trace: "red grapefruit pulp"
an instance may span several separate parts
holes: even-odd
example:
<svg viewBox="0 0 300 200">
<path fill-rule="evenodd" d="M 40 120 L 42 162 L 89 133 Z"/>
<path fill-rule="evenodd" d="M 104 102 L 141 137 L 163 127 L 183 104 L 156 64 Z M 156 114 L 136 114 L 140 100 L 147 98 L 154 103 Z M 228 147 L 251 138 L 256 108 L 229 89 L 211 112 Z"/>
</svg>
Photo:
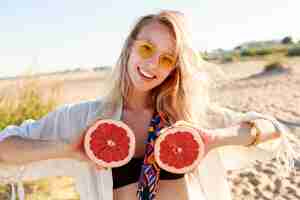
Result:
<svg viewBox="0 0 300 200">
<path fill-rule="evenodd" d="M 131 129 L 124 123 L 120 121 L 112 120 L 99 120 L 87 130 L 84 141 L 85 150 L 89 158 L 93 161 L 99 165 L 103 167 L 118 167 L 124 165 L 130 161 L 134 154 L 135 148 L 135 137 Z"/>
<path fill-rule="evenodd" d="M 177 127 L 168 128 L 161 130 L 161 134 L 159 136 L 156 140 L 154 149 L 155 159 L 159 166 L 163 169 L 170 172 L 175 173 L 185 173 L 190 171 L 197 167 L 204 155 L 204 144 L 201 137 L 199 133 L 195 128 L 181 126 Z"/>
</svg>

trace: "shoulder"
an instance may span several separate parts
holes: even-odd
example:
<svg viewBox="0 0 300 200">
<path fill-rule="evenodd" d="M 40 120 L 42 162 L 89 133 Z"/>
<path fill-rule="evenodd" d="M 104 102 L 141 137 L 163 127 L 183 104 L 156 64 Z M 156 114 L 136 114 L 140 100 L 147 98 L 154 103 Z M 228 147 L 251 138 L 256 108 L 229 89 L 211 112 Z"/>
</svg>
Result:
<svg viewBox="0 0 300 200">
<path fill-rule="evenodd" d="M 64 135 L 70 139 L 71 139 L 81 133 L 92 122 L 97 118 L 97 114 L 101 108 L 102 106 L 102 102 L 99 98 L 94 100 L 89 100 L 81 101 L 77 103 L 67 104 L 60 106 L 56 111 L 58 117 L 52 119 L 55 121 L 63 128 L 60 129 L 65 131 Z"/>
<path fill-rule="evenodd" d="M 74 123 L 78 122 L 79 121 L 84 121 L 88 124 L 91 120 L 94 120 L 99 113 L 103 106 L 102 100 L 100 99 L 93 99 L 91 100 L 87 100 L 81 101 L 77 103 L 69 104 L 62 105 L 58 110 L 62 110 L 60 111 L 64 113 L 64 116 Z"/>
<path fill-rule="evenodd" d="M 66 123 L 76 124 L 76 123 L 88 121 L 89 119 L 98 113 L 102 106 L 102 101 L 99 99 L 94 99 L 92 100 L 86 100 L 75 103 L 64 104 L 59 106 L 52 112 L 46 117 L 50 118 L 56 121 L 63 121 Z"/>
<path fill-rule="evenodd" d="M 91 112 L 94 112 L 99 110 L 100 108 L 101 110 L 102 103 L 101 99 L 95 99 L 91 100 L 86 100 L 78 102 L 79 103 L 66 104 L 59 107 L 58 110 L 62 110 L 67 113 L 74 115 L 79 114 L 77 115 L 87 114 Z"/>
</svg>

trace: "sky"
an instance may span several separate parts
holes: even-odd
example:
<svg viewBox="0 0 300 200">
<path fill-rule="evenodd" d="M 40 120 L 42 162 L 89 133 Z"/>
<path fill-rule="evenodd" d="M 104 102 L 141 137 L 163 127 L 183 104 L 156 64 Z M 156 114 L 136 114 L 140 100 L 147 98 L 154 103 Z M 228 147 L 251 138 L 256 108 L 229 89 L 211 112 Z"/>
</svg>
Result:
<svg viewBox="0 0 300 200">
<path fill-rule="evenodd" d="M 181 11 L 187 16 L 194 46 L 201 51 L 219 48 L 230 49 L 246 41 L 280 39 L 286 36 L 290 36 L 300 39 L 300 14 L 299 10 L 300 0 L 253 0 L 249 1 L 235 0 L 184 0 L 162 1 L 154 0 L 148 1 L 134 0 L 128 1 L 112 0 L 108 1 L 94 0 L 21 0 L 0 0 L 0 77 L 20 75 L 30 72 L 38 73 L 78 68 L 90 68 L 98 66 L 109 66 L 114 64 L 120 53 L 124 40 L 137 19 L 143 15 L 157 12 L 162 9 L 169 9 Z"/>
</svg>

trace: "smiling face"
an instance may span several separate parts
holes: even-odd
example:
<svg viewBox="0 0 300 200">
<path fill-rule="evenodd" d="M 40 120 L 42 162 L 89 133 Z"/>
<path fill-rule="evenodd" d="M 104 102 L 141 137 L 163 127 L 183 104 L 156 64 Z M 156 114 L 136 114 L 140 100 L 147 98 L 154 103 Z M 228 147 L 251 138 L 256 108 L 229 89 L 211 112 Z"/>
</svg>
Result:
<svg viewBox="0 0 300 200">
<path fill-rule="evenodd" d="M 136 90 L 145 92 L 149 91 L 162 83 L 169 75 L 175 67 L 175 39 L 172 33 L 168 27 L 158 22 L 151 22 L 143 27 L 137 36 L 137 39 L 133 41 L 133 44 L 130 56 L 128 62 L 128 71 L 129 75 L 132 85 Z"/>
</svg>

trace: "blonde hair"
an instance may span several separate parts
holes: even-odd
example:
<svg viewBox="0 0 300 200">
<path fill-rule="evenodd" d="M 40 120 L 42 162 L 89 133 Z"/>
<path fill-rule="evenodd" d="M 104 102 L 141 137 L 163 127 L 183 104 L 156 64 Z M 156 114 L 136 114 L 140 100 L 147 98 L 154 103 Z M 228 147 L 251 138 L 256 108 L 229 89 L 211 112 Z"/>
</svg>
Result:
<svg viewBox="0 0 300 200">
<path fill-rule="evenodd" d="M 209 103 L 209 80 L 207 75 L 202 68 L 203 60 L 200 58 L 199 53 L 192 48 L 190 37 L 183 14 L 176 11 L 163 10 L 157 14 L 151 14 L 143 16 L 138 20 L 129 34 L 125 42 L 115 67 L 112 72 L 112 76 L 110 77 L 106 95 L 104 97 L 104 101 L 107 105 L 103 107 L 115 108 L 120 98 L 126 99 L 131 85 L 130 79 L 128 73 L 128 62 L 134 39 L 136 39 L 142 28 L 152 22 L 158 22 L 167 26 L 171 31 L 175 37 L 176 45 L 175 51 L 178 56 L 175 69 L 171 73 L 167 79 L 160 85 L 153 89 L 153 100 L 156 110 L 165 113 L 172 123 L 178 120 L 201 123 L 204 127 L 206 122 L 205 117 L 206 109 Z"/>
<path fill-rule="evenodd" d="M 229 114 L 229 110 L 223 109 L 218 105 L 219 103 L 213 101 L 215 89 L 217 89 L 218 85 L 230 81 L 219 67 L 213 64 L 209 64 L 201 59 L 200 55 L 192 47 L 190 35 L 186 26 L 186 21 L 184 15 L 178 12 L 172 11 L 162 11 L 157 14 L 152 14 L 141 17 L 136 23 L 126 40 L 116 65 L 108 82 L 107 92 L 102 101 L 107 105 L 101 106 L 106 110 L 99 113 L 99 117 L 113 114 L 121 99 L 126 99 L 130 87 L 130 83 L 127 66 L 133 42 L 142 28 L 148 24 L 155 21 L 159 22 L 169 27 L 175 37 L 176 43 L 176 52 L 178 56 L 176 70 L 161 84 L 155 88 L 153 95 L 156 110 L 165 113 L 173 123 L 179 120 L 184 120 L 198 125 L 203 128 L 210 128 L 212 122 L 217 123 L 215 120 L 220 118 L 209 118 L 208 112 L 212 111 L 221 116 L 222 124 L 226 121 L 238 122 L 242 121 L 238 116 L 234 117 Z M 293 159 L 300 156 L 293 151 L 293 150 L 285 138 L 277 155 L 277 163 L 285 162 L 285 167 L 290 168 L 293 164 Z M 196 169 L 187 174 L 186 179 L 192 184 L 200 184 L 200 173 L 197 167 Z M 249 112 L 245 117 L 249 116 Z M 246 121 L 250 119 L 243 119 Z"/>
</svg>

